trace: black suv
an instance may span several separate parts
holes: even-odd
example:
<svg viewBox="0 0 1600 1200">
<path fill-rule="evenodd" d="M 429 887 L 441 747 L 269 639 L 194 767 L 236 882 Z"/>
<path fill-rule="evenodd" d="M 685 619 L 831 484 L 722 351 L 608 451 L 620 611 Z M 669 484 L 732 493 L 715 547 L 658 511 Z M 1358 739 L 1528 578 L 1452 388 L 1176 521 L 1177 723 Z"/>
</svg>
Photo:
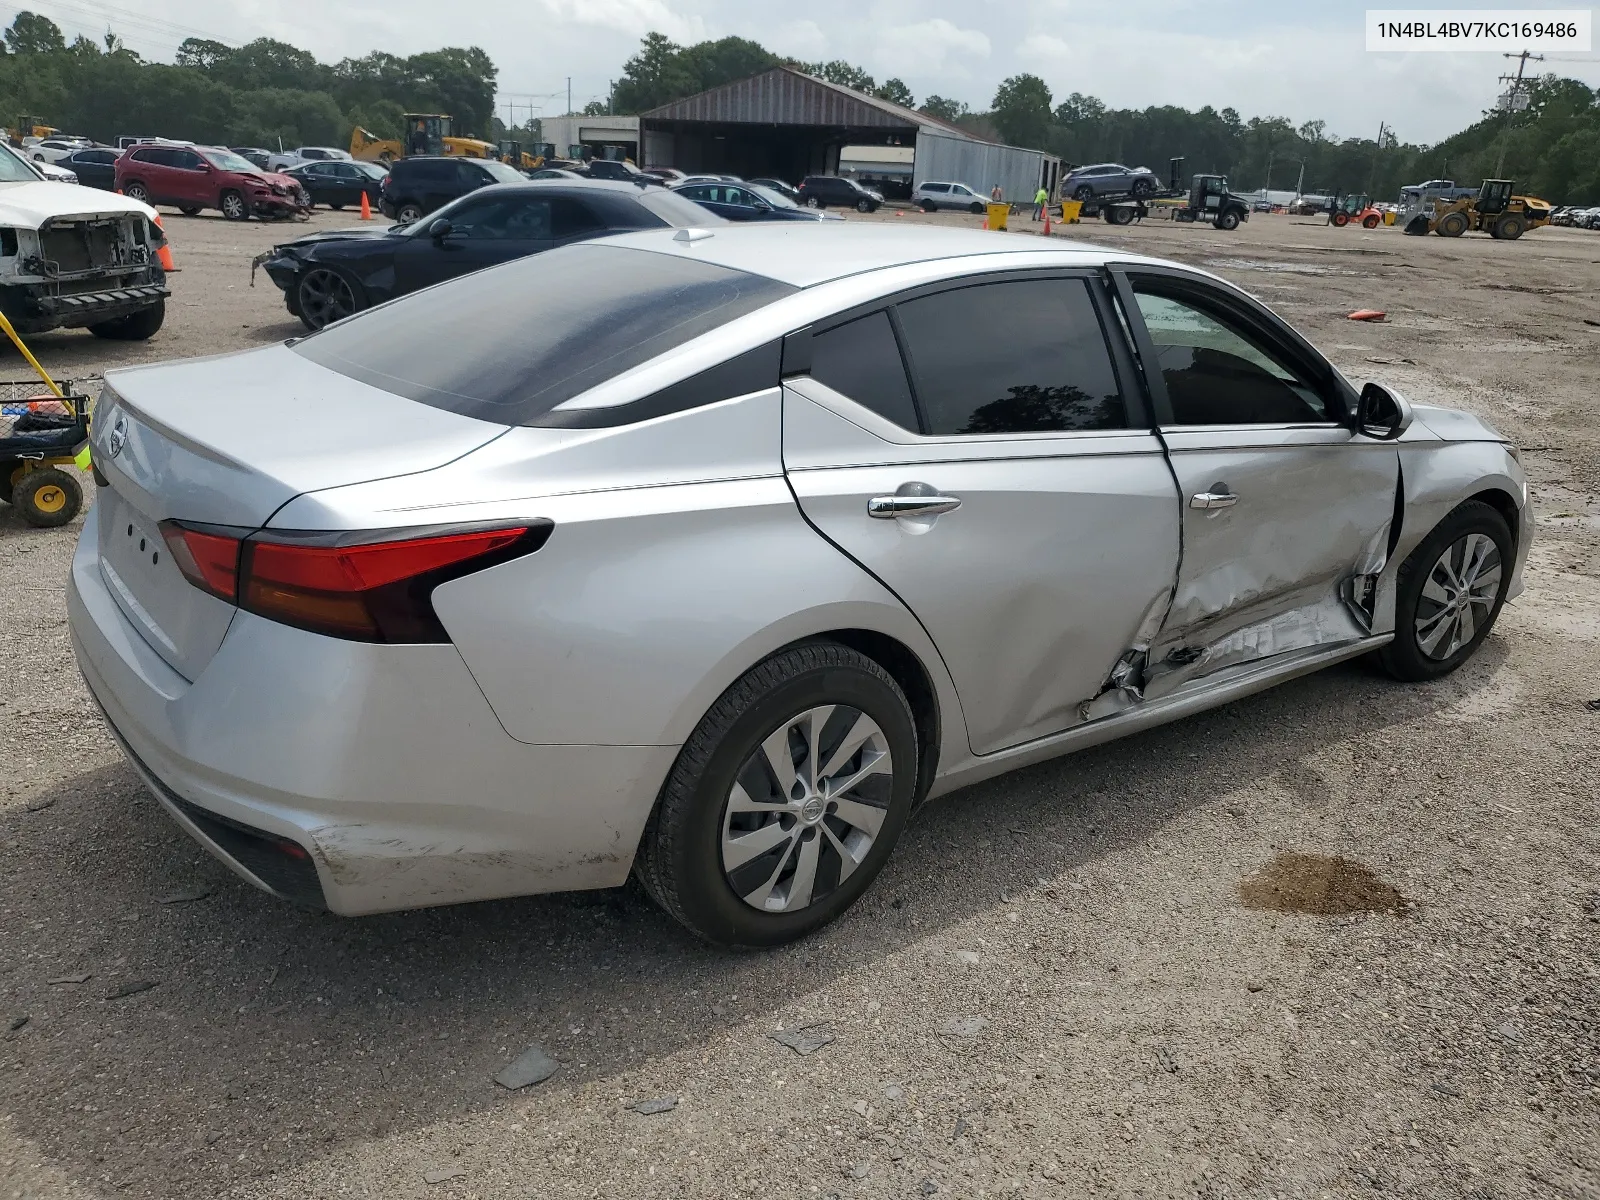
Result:
<svg viewBox="0 0 1600 1200">
<path fill-rule="evenodd" d="M 827 176 L 809 176 L 804 179 L 798 189 L 799 200 L 805 206 L 819 209 L 831 206 L 855 208 L 858 212 L 869 213 L 875 211 L 883 203 L 883 196 L 879 193 L 863 187 L 855 181 L 847 178 Z"/>
<path fill-rule="evenodd" d="M 402 223 L 409 223 L 476 189 L 493 183 L 526 182 L 526 178 L 514 168 L 496 161 L 455 156 L 415 156 L 394 161 L 381 185 L 379 207 L 385 215 Z"/>
</svg>

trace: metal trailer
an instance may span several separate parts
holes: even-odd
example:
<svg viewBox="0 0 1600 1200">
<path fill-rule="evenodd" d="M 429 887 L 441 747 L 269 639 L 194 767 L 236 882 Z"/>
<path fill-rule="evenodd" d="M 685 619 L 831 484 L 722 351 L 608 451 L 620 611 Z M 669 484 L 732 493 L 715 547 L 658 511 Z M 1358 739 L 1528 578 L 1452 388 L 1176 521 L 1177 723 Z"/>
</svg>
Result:
<svg viewBox="0 0 1600 1200">
<path fill-rule="evenodd" d="M 965 183 L 981 196 L 987 196 L 995 185 L 999 184 L 1008 203 L 1028 205 L 1041 185 L 1053 194 L 1060 175 L 1060 159 L 1042 152 L 936 133 L 924 129 L 917 134 L 913 167 L 913 186 L 929 181 Z"/>
</svg>

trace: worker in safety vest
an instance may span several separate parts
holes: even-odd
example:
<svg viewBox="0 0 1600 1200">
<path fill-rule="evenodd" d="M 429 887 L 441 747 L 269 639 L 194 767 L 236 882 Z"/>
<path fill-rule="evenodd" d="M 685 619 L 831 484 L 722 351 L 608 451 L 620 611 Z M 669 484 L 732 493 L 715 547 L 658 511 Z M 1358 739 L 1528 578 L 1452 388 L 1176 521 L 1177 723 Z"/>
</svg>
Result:
<svg viewBox="0 0 1600 1200">
<path fill-rule="evenodd" d="M 1036 222 L 1042 220 L 1049 201 L 1049 193 L 1045 187 L 1040 186 L 1034 197 L 1034 211 L 1033 218 Z"/>
</svg>

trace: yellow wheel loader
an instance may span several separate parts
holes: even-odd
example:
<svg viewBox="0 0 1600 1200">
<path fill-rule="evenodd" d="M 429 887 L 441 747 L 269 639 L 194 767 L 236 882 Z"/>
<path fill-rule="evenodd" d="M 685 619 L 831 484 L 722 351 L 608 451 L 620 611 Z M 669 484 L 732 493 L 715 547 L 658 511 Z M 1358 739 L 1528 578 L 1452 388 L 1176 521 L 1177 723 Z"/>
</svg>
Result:
<svg viewBox="0 0 1600 1200">
<path fill-rule="evenodd" d="M 1548 224 L 1553 207 L 1542 199 L 1514 194 L 1515 182 L 1508 180 L 1485 180 L 1476 196 L 1461 197 L 1451 201 L 1433 200 L 1431 209 L 1416 213 L 1407 220 L 1403 232 L 1417 237 L 1431 233 L 1453 238 L 1474 230 L 1486 232 L 1498 240 L 1515 240 L 1528 230 Z"/>
</svg>

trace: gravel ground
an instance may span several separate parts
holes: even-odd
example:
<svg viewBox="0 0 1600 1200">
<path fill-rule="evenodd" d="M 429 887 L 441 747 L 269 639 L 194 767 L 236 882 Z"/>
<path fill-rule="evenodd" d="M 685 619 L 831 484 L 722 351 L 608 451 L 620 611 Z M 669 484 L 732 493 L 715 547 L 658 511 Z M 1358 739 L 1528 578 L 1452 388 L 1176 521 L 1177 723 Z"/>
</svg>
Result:
<svg viewBox="0 0 1600 1200">
<path fill-rule="evenodd" d="M 35 532 L 0 514 L 0 1197 L 1073 1197 L 1600 1197 L 1600 823 L 1597 819 L 1600 672 L 1600 236 L 1552 228 L 1507 245 L 1474 236 L 1450 242 L 1259 215 L 1234 234 L 1162 224 L 1070 234 L 1203 265 L 1261 295 L 1311 335 L 1348 372 L 1482 413 L 1525 446 L 1539 526 L 1527 587 L 1472 663 L 1434 686 L 1401 686 L 1349 665 L 1167 728 L 975 787 L 925 810 L 858 909 L 815 939 L 775 953 L 728 955 L 692 943 L 632 889 L 349 920 L 301 912 L 246 889 L 165 820 L 102 731 L 70 659 L 61 591 L 76 528 Z M 148 346 L 112 346 L 76 332 L 37 338 L 35 350 L 60 373 L 79 376 L 119 362 L 243 349 L 296 333 L 268 280 L 248 288 L 248 263 L 283 227 L 167 218 L 180 267 L 167 326 Z M 549 1081 L 512 1093 L 491 1078 L 533 1043 L 561 1064 Z M 1388 310 L 1386 325 L 1345 321 L 1360 306 Z"/>
</svg>

